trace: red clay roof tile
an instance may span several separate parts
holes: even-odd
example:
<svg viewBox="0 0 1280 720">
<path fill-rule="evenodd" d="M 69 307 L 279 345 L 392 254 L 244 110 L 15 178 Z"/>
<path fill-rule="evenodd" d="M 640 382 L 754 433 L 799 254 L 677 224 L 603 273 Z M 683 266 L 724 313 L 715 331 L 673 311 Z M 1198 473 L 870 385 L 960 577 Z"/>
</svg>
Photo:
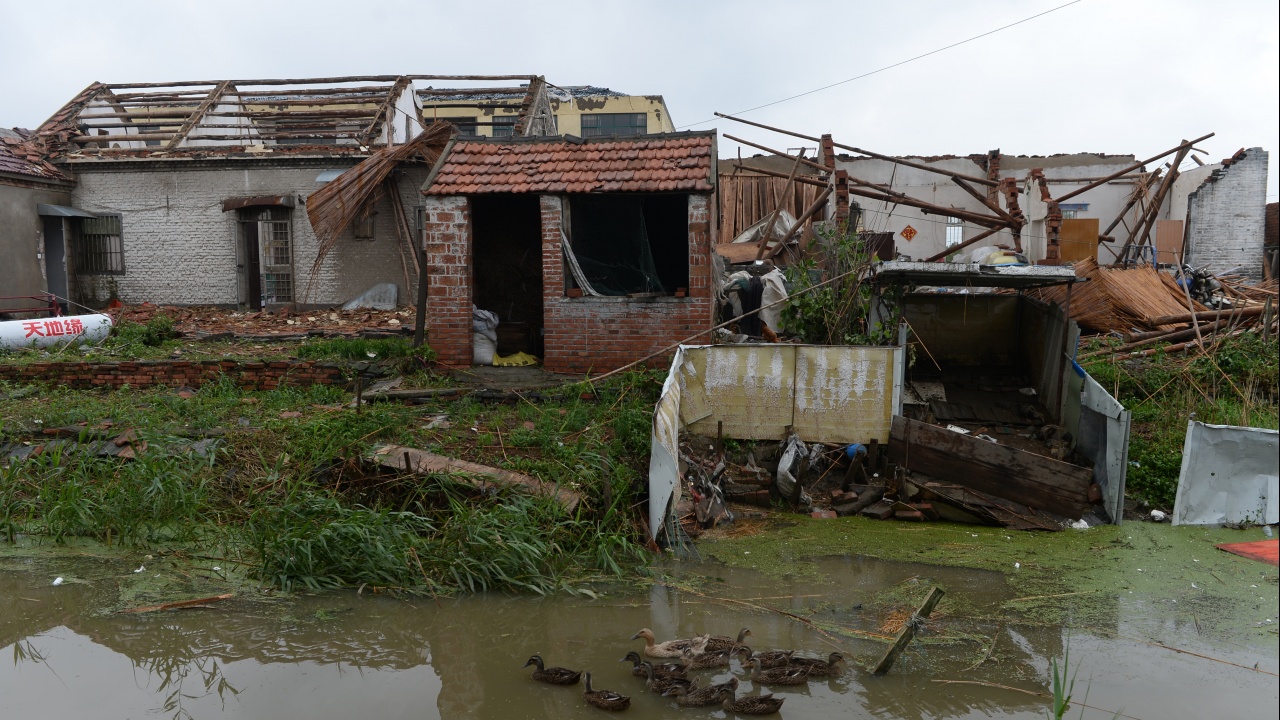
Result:
<svg viewBox="0 0 1280 720">
<path fill-rule="evenodd" d="M 713 190 L 711 167 L 713 133 L 690 133 L 682 136 L 656 136 L 643 139 L 589 140 L 585 142 L 569 143 L 563 139 L 471 141 L 457 143 L 425 194 L 440 195 L 505 193 L 645 192 L 679 190 L 694 192 L 709 192 Z"/>
</svg>

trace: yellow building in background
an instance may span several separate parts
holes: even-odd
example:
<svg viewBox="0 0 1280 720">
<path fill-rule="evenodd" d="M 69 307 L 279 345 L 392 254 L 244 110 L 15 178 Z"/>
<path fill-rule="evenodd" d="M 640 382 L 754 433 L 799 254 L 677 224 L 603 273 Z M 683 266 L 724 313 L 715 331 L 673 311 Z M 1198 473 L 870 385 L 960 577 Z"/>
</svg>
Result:
<svg viewBox="0 0 1280 720">
<path fill-rule="evenodd" d="M 559 87 L 547 84 L 547 95 L 559 134 L 586 137 L 621 136 L 673 132 L 675 128 L 664 100 L 660 95 L 627 95 L 606 88 L 591 86 Z M 525 93 L 500 91 L 479 95 L 474 93 L 450 95 L 428 88 L 419 92 L 423 105 L 423 115 L 428 122 L 436 118 L 452 122 L 459 127 L 461 137 L 510 137 L 525 98 Z"/>
</svg>

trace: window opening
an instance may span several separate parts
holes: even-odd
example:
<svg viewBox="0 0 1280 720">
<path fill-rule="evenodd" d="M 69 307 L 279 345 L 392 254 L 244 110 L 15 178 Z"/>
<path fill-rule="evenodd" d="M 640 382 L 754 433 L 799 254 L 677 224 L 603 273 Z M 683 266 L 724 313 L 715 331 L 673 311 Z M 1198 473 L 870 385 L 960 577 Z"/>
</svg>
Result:
<svg viewBox="0 0 1280 720">
<path fill-rule="evenodd" d="M 79 223 L 78 236 L 73 236 L 73 265 L 75 273 L 83 275 L 124 274 L 122 238 L 122 215 L 112 214 L 91 218 L 85 218 Z"/>
<path fill-rule="evenodd" d="M 502 137 L 513 137 L 514 133 L 514 129 L 517 118 L 516 116 L 495 116 L 492 117 L 493 126 L 492 127 L 493 137 L 497 138 Z"/>
<path fill-rule="evenodd" d="M 570 245 L 588 282 L 601 294 L 615 296 L 649 294 L 666 295 L 688 286 L 688 195 L 647 195 L 571 196 L 569 202 Z"/>
<path fill-rule="evenodd" d="M 458 137 L 477 137 L 477 132 L 476 117 L 473 116 L 469 117 L 454 117 L 440 118 L 454 125 L 458 130 Z"/>
<path fill-rule="evenodd" d="M 597 137 L 645 134 L 647 130 L 647 115 L 643 113 L 595 113 L 581 115 L 582 137 Z"/>
<path fill-rule="evenodd" d="M 282 208 L 268 208 L 258 212 L 258 233 L 261 256 L 263 301 L 268 304 L 294 302 L 291 236 L 291 226 L 289 220 L 289 211 Z"/>
<path fill-rule="evenodd" d="M 964 237 L 964 229 L 961 220 L 955 217 L 948 217 L 947 222 L 945 244 L 947 248 L 962 244 Z"/>
</svg>

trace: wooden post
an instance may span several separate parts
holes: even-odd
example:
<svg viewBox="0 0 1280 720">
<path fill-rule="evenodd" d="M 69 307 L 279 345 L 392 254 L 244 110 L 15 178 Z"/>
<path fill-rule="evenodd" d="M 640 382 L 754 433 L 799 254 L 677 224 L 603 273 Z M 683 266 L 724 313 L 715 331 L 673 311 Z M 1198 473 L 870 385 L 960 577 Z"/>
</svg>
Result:
<svg viewBox="0 0 1280 720">
<path fill-rule="evenodd" d="M 914 637 L 919 622 L 928 617 L 945 593 L 941 588 L 934 587 L 925 601 L 913 615 L 905 622 L 894 643 L 877 664 L 873 670 L 873 674 L 880 675 L 887 672 Z"/>
<path fill-rule="evenodd" d="M 790 192 L 804 156 L 804 150 L 802 149 L 797 157 L 790 174 L 783 188 L 775 197 L 775 209 L 767 216 L 767 221 L 761 233 L 761 237 L 757 245 L 756 260 L 761 260 L 769 239 L 773 232 L 773 226 L 776 222 L 782 208 L 782 203 L 786 196 Z M 780 245 L 785 241 L 785 237 L 779 240 Z"/>
</svg>

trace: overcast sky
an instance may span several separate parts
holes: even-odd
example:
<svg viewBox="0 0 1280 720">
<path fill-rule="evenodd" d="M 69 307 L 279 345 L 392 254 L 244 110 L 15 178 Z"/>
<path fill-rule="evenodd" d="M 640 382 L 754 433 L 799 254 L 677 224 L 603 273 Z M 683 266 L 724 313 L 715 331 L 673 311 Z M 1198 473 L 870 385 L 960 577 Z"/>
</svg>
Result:
<svg viewBox="0 0 1280 720">
<path fill-rule="evenodd" d="M 35 127 L 89 83 L 378 74 L 541 74 L 557 85 L 598 84 L 631 94 L 662 94 L 677 126 L 726 131 L 776 147 L 796 146 L 776 135 L 713 118 L 712 111 L 734 113 L 853 78 L 1062 6 L 1070 0 L 850 2 L 754 1 L 530 2 L 262 2 L 66 3 L 0 0 L 5 30 L 0 52 L 0 127 Z M 1085 151 L 1149 156 L 1210 131 L 1218 134 L 1200 145 L 1214 162 L 1242 147 L 1260 146 L 1273 153 L 1280 147 L 1278 4 L 1273 0 L 1081 0 L 1046 15 L 882 72 L 746 113 L 753 120 L 815 135 L 830 131 L 837 141 L 889 154 L 971 154 L 999 148 L 1006 154 L 1047 154 Z M 1267 200 L 1276 201 L 1278 158 L 1272 156 Z M 736 144 L 721 140 L 722 155 L 732 154 Z"/>
</svg>

